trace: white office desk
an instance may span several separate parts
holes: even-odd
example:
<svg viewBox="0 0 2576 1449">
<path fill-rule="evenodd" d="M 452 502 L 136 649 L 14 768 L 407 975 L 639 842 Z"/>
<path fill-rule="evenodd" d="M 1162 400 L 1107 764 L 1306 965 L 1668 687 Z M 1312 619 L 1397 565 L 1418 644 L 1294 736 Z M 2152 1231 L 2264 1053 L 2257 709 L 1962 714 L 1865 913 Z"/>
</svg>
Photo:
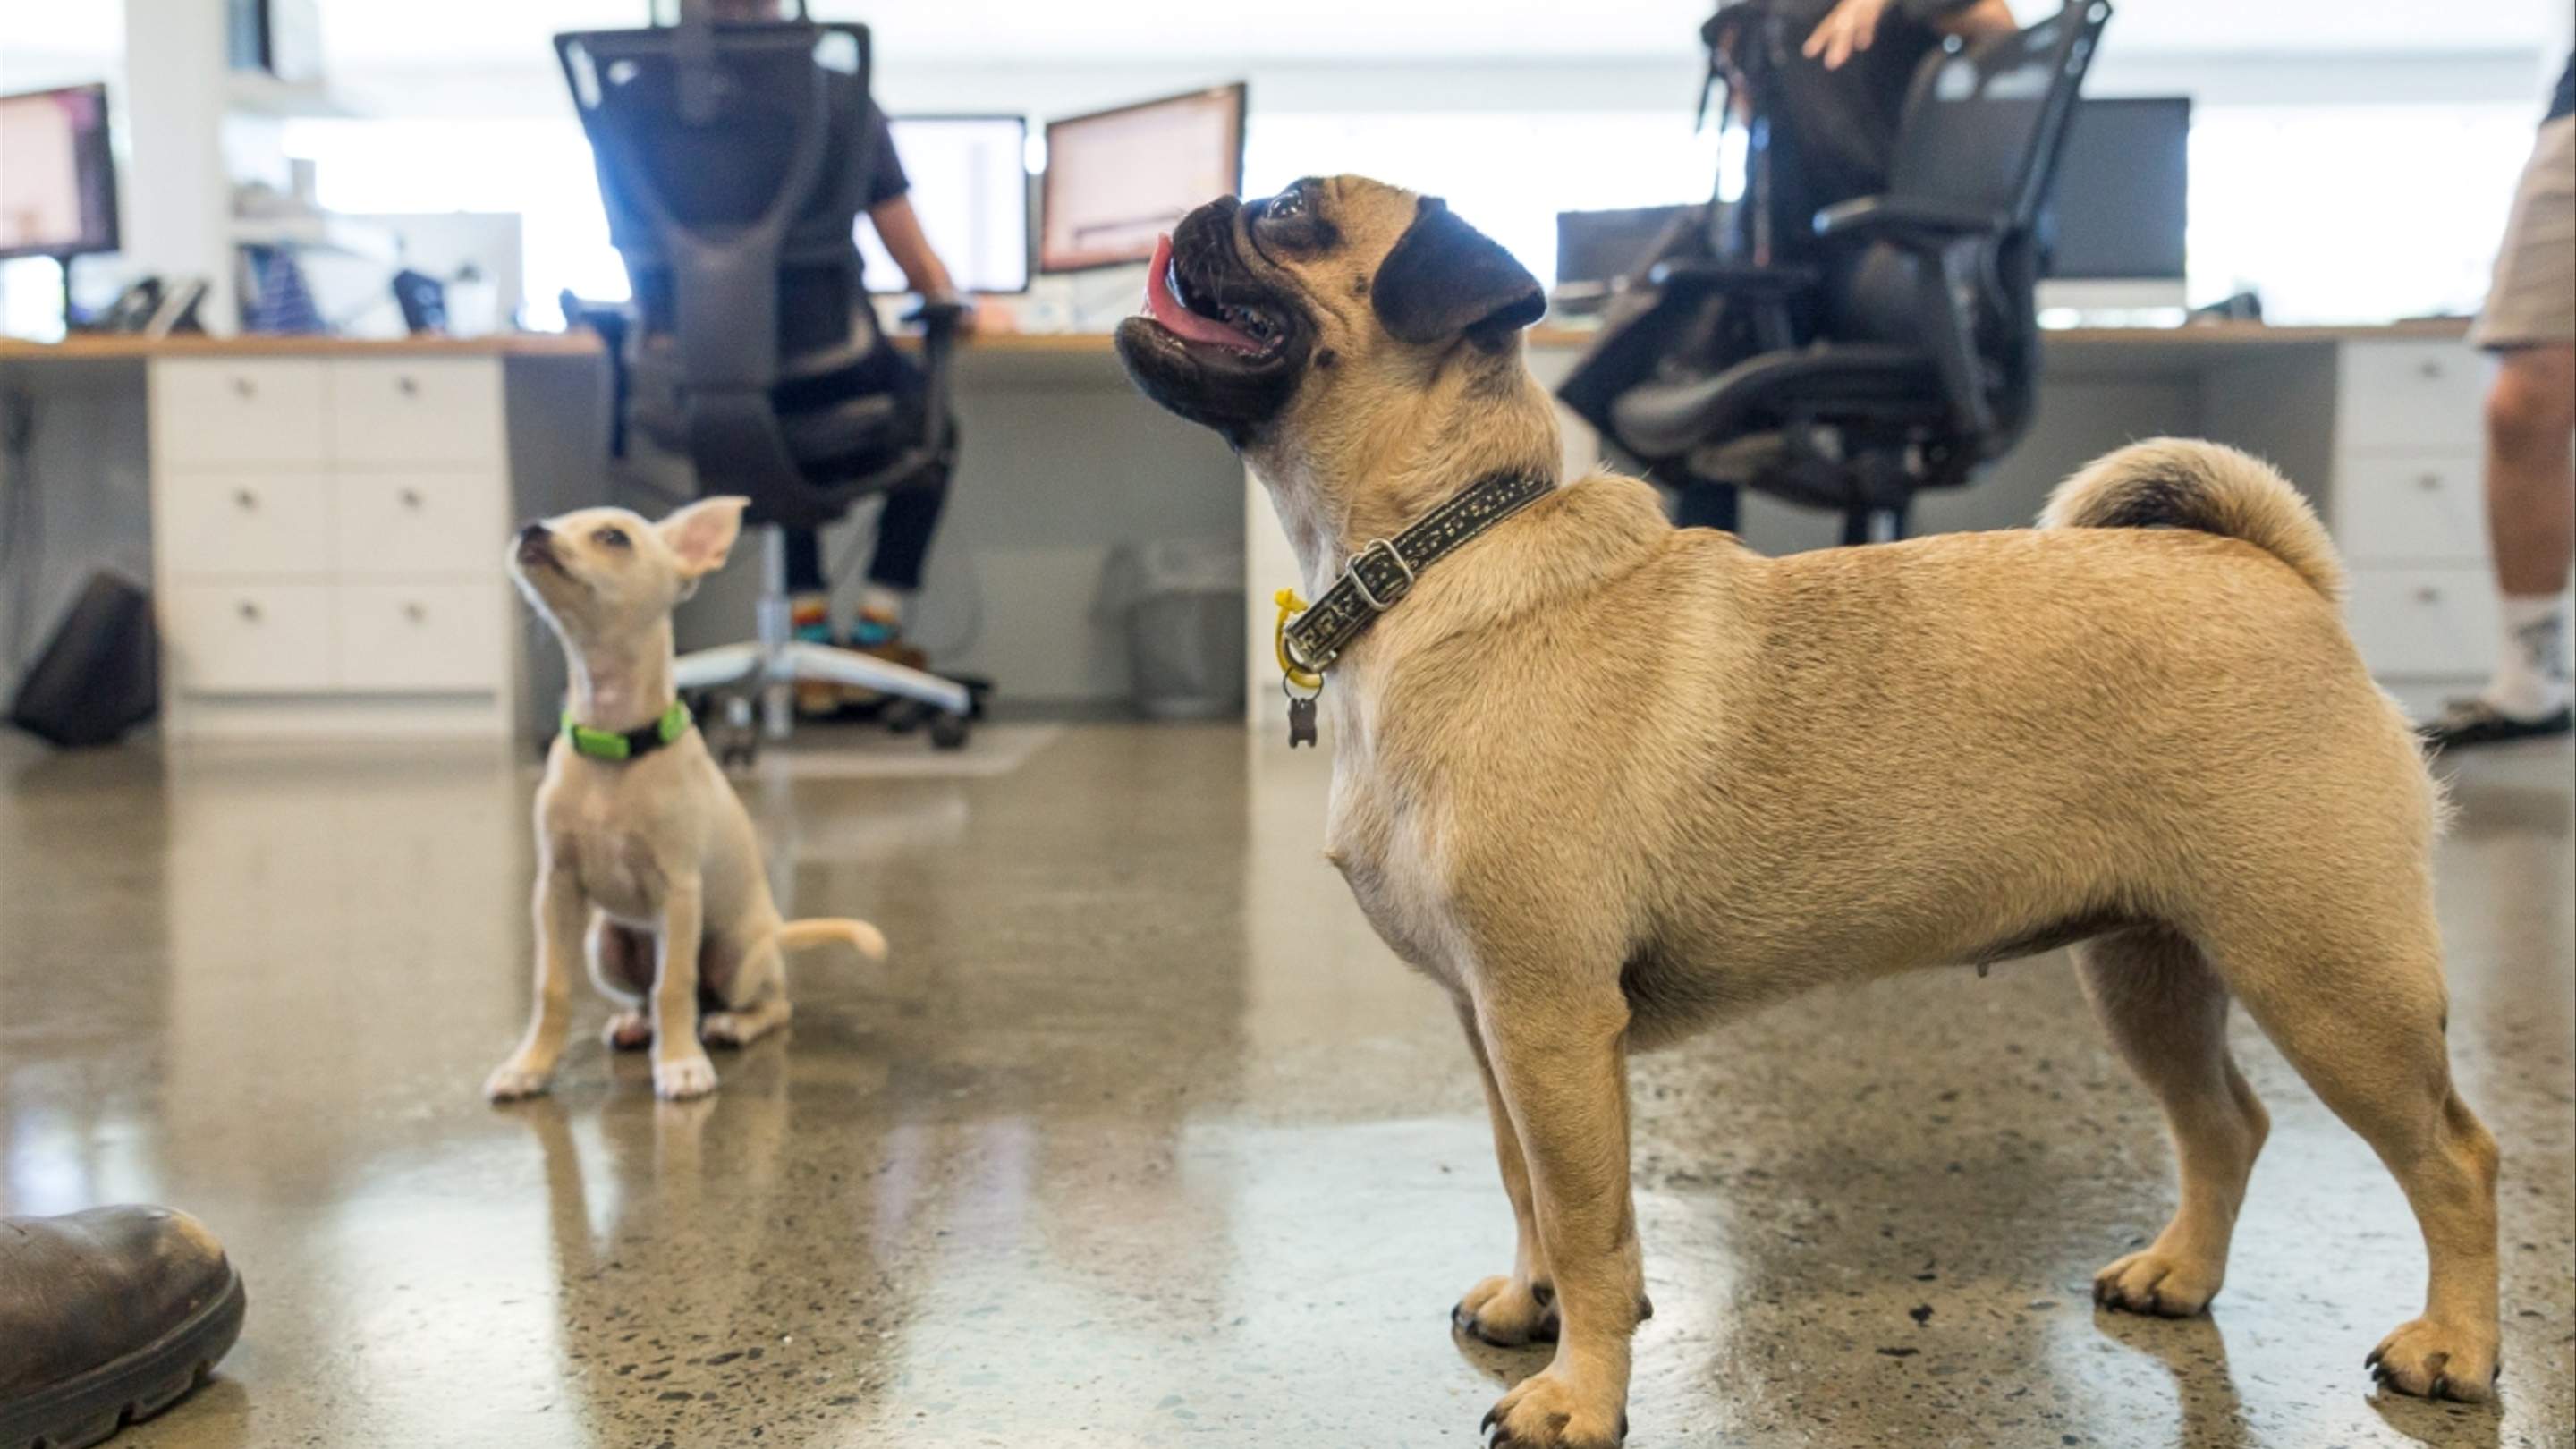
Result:
<svg viewBox="0 0 2576 1449">
<path fill-rule="evenodd" d="M 508 524 L 563 473 L 562 462 L 598 452 L 597 431 L 552 426 L 598 414 L 600 349 L 589 336 L 537 335 L 371 342 L 279 337 L 157 339 L 106 335 L 47 346 L 0 340 L 0 394 L 33 425 L 25 476 L 0 485 L 40 489 L 45 538 L 35 618 L 21 622 L 33 649 L 63 598 L 98 563 L 118 564 L 151 580 L 161 638 L 162 730 L 172 738 L 509 737 L 526 711 L 518 612 L 501 567 Z"/>
<path fill-rule="evenodd" d="M 2376 671 L 2414 705 L 2487 672 L 2495 633 L 2478 486 L 2478 418 L 2484 371 L 2456 324 L 2303 330 L 2232 324 L 2171 331 L 2084 331 L 2047 334 L 2040 410 L 2021 446 L 1976 484 L 1920 500 L 1916 532 L 2026 525 L 2067 471 L 2124 442 L 2159 434 L 2205 435 L 2266 453 L 2317 501 L 2353 569 L 2353 627 Z M 1123 630 L 1093 608 L 1106 554 L 1127 540 L 1241 535 L 1247 546 L 1246 634 L 1249 714 L 1271 738 L 1285 739 L 1269 645 L 1273 590 L 1297 580 L 1268 500 L 1213 435 L 1153 407 L 1126 382 L 1107 335 L 983 335 L 963 347 L 955 374 L 964 448 L 916 625 L 943 663 L 993 676 L 1005 707 L 1114 711 L 1127 690 Z M 386 364 L 464 363 L 495 380 L 451 395 L 473 398 L 471 430 L 390 433 L 438 451 L 475 439 L 476 512 L 457 515 L 453 560 L 466 565 L 468 533 L 485 540 L 472 568 L 495 570 L 505 521 L 606 499 L 604 359 L 585 336 L 422 344 L 86 339 L 62 348 L 0 342 L 0 392 L 37 387 L 49 397 L 35 444 L 49 499 L 48 556 L 59 555 L 39 627 L 93 561 L 125 557 L 172 592 L 245 583 L 255 570 L 203 576 L 208 552 L 165 531 L 157 549 L 143 521 L 157 504 L 221 502 L 229 462 L 178 436 L 150 445 L 142 368 L 292 362 L 318 366 L 322 399 L 341 383 L 399 378 Z M 424 711 L 411 691 L 383 690 L 394 654 L 361 646 L 354 673 L 270 681 L 298 689 L 217 699 L 192 659 L 173 659 L 173 724 L 274 732 L 286 726 L 390 721 L 486 731 L 511 712 L 538 726 L 560 684 L 560 665 L 487 573 L 450 581 L 490 589 L 519 663 L 489 689 L 433 690 L 449 702 Z M 364 450 L 374 432 L 342 423 L 296 434 L 299 461 L 260 460 L 254 470 L 343 490 L 380 469 L 448 468 L 421 455 L 340 458 L 338 438 Z M 333 604 L 381 602 L 374 587 L 433 582 L 427 574 L 369 581 L 370 549 L 355 539 L 324 568 L 290 551 L 272 584 L 330 588 Z M 734 568 L 682 611 L 682 645 L 739 637 L 749 625 L 754 570 Z M 1744 503 L 1743 534 L 1766 553 L 1831 544 L 1840 521 L 1753 497 Z M 1532 334 L 1531 363 L 1544 382 L 1561 380 L 1590 336 L 1543 327 Z M 1595 440 L 1567 418 L 1568 467 L 1590 467 Z M 388 594 L 387 631 L 426 628 Z"/>
<path fill-rule="evenodd" d="M 2247 448 L 2271 459 L 2315 501 L 2350 565 L 2352 628 L 2374 673 L 2413 708 L 2484 678 L 2492 665 L 2497 622 L 2484 530 L 2479 465 L 2484 365 L 2466 343 L 2464 322 L 2299 329 L 2225 323 L 2180 329 L 2093 329 L 2045 333 L 2040 403 L 2032 426 L 2014 452 L 1966 488 L 1923 495 L 1913 514 L 1914 533 L 2025 526 L 2035 519 L 2049 490 L 2075 467 L 2126 442 L 2157 435 L 2201 436 Z M 1285 744 L 1285 722 L 1271 645 L 1274 589 L 1297 581 L 1295 565 L 1261 485 L 1246 477 L 1248 718 L 1266 741 Z M 1747 496 L 1741 526 L 1748 543 L 1767 554 L 1832 545 L 1839 540 L 1840 518 Z M 1589 333 L 1543 328 L 1531 334 L 1530 366 L 1550 386 L 1565 377 L 1591 339 Z M 1570 414 L 1562 414 L 1569 476 L 1593 465 L 1598 438 Z"/>
</svg>

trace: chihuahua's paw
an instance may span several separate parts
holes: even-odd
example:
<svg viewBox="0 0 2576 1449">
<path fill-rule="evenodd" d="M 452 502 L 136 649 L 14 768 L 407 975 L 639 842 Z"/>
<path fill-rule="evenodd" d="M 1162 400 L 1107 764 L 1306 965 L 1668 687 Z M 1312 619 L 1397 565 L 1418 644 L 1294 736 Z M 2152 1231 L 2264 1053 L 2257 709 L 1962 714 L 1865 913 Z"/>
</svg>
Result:
<svg viewBox="0 0 2576 1449">
<path fill-rule="evenodd" d="M 1525 1380 L 1496 1403 L 1483 1420 L 1487 1449 L 1613 1449 L 1624 1442 L 1628 1431 L 1622 1384 L 1591 1388 L 1578 1383 L 1558 1363 Z"/>
<path fill-rule="evenodd" d="M 487 1099 L 496 1102 L 519 1100 L 544 1093 L 549 1085 L 552 1073 L 550 1069 L 533 1066 L 515 1058 L 492 1072 L 487 1078 L 483 1089 Z"/>
<path fill-rule="evenodd" d="M 656 1096 L 666 1100 L 685 1100 L 705 1096 L 717 1087 L 717 1077 L 713 1065 L 703 1054 L 658 1061 L 652 1066 Z"/>
<path fill-rule="evenodd" d="M 638 1011 L 626 1011 L 613 1014 L 602 1030 L 602 1040 L 611 1049 L 621 1051 L 638 1050 L 650 1044 L 653 1036 L 651 1021 L 645 1013 Z"/>
<path fill-rule="evenodd" d="M 2498 1357 L 2497 1334 L 2493 1326 L 2480 1330 L 2447 1325 L 2420 1317 L 2396 1328 L 2368 1357 L 2365 1363 L 2379 1382 L 2407 1395 L 2482 1403 L 2493 1396 Z"/>
<path fill-rule="evenodd" d="M 2122 1257 L 2096 1272 L 2093 1288 L 2096 1303 L 2112 1310 L 2164 1317 L 2190 1317 L 2203 1312 L 2222 1284 L 2224 1263 L 2206 1264 L 2149 1249 Z"/>
<path fill-rule="evenodd" d="M 1551 1286 L 1543 1282 L 1533 1283 L 1509 1276 L 1497 1276 L 1480 1281 L 1452 1308 L 1452 1323 L 1459 1331 L 1496 1347 L 1516 1347 L 1535 1342 L 1554 1342 L 1559 1335 L 1559 1322 Z"/>
</svg>

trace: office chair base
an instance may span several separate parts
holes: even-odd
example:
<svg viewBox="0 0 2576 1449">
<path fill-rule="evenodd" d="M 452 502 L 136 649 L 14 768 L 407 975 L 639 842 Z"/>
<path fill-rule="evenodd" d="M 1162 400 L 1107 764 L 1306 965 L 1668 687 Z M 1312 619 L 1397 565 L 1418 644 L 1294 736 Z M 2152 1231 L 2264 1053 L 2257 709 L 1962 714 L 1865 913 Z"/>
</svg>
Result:
<svg viewBox="0 0 2576 1449">
<path fill-rule="evenodd" d="M 746 642 L 683 654 L 675 663 L 676 687 L 685 692 L 751 685 L 761 694 L 762 735 L 774 742 L 791 738 L 794 726 L 793 686 L 800 682 L 828 683 L 871 690 L 917 702 L 938 711 L 933 718 L 933 741 L 947 748 L 964 742 L 963 724 L 974 713 L 973 693 L 963 684 L 852 650 L 798 640 L 767 646 Z"/>
</svg>

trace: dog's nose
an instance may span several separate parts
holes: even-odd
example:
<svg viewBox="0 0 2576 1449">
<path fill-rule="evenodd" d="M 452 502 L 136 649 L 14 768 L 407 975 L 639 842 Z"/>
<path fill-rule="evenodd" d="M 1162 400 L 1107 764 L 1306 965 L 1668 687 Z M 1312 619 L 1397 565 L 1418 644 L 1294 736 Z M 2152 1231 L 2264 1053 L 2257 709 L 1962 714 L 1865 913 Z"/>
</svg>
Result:
<svg viewBox="0 0 2576 1449">
<path fill-rule="evenodd" d="M 545 525 L 539 521 L 530 521 L 523 525 L 517 535 L 522 543 L 540 543 L 546 541 L 550 535 Z"/>
</svg>

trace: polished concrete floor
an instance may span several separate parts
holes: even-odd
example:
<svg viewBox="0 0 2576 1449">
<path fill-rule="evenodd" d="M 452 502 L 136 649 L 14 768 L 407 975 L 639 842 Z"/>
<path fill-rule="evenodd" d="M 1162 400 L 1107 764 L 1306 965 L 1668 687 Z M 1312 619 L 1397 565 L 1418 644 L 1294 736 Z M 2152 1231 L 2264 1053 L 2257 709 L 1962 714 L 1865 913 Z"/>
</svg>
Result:
<svg viewBox="0 0 2576 1449">
<path fill-rule="evenodd" d="M 580 1041 L 551 1099 L 496 1110 L 476 1094 L 525 1009 L 526 772 L 482 757 L 48 755 L 0 743 L 0 1210 L 37 1214 L 125 1198 L 184 1204 L 227 1236 L 252 1288 L 250 1326 L 216 1383 L 130 1440 L 150 1446 L 1080 1446 L 1467 1445 L 1497 1386 L 1538 1360 L 1452 1342 L 1445 1313 L 1461 1289 L 1508 1264 L 1511 1236 L 1476 1085 L 1447 1007 L 1387 957 L 1318 853 L 1325 766 L 1312 755 L 1250 758 L 1239 730 L 1084 726 L 1062 732 L 1010 773 L 900 778 L 783 768 L 746 786 L 792 911 L 870 915 L 896 943 L 891 965 L 806 957 L 790 1034 L 718 1061 L 725 1085 L 709 1102 L 657 1105 L 641 1061 Z M 2441 871 L 2463 1089 L 2504 1143 L 2505 1379 L 2499 1408 L 2428 1405 L 2375 1392 L 2362 1355 L 2419 1303 L 2422 1248 L 2388 1176 L 2241 1021 L 2241 1051 L 2276 1120 L 2214 1317 L 2174 1323 L 2097 1314 L 2089 1272 L 2156 1229 L 2174 1193 L 2155 1113 L 2092 1027 L 2062 957 L 1814 997 L 1636 1066 L 1638 1192 L 1652 1298 L 1631 1405 L 1637 1446 L 2566 1446 L 2575 1434 L 2570 753 L 2544 745 L 2467 762 Z"/>
</svg>

